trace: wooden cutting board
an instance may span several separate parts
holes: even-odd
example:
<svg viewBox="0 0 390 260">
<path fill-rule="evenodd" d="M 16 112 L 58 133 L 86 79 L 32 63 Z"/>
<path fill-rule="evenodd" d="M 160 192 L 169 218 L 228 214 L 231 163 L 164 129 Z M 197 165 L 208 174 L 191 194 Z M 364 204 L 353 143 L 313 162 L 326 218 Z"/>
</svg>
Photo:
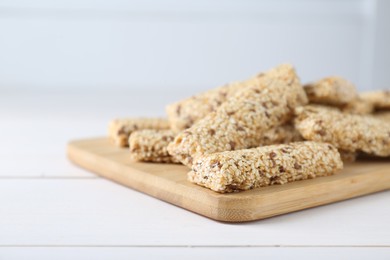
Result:
<svg viewBox="0 0 390 260">
<path fill-rule="evenodd" d="M 68 157 L 76 164 L 106 178 L 154 197 L 194 212 L 219 221 L 238 222 L 257 220 L 291 212 L 347 199 L 367 194 L 390 189 L 390 159 L 380 160 L 366 160 L 346 165 L 340 173 L 333 176 L 295 182 L 283 185 L 279 185 L 230 194 L 220 194 L 186 181 L 186 173 L 190 170 L 183 165 L 148 163 L 135 163 L 130 160 L 128 149 L 115 147 L 108 138 L 96 138 L 70 142 L 68 146 Z"/>
</svg>

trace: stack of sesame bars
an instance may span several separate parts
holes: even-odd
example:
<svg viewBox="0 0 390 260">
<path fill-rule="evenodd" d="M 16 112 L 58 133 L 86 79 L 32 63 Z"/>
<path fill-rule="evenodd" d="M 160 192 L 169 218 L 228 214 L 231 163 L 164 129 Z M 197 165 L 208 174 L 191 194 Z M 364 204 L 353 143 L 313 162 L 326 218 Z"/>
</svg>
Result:
<svg viewBox="0 0 390 260">
<path fill-rule="evenodd" d="M 109 135 L 115 145 L 129 149 L 131 159 L 135 161 L 162 163 L 181 163 L 189 168 L 188 177 L 189 181 L 220 193 L 234 192 L 318 177 L 333 175 L 343 168 L 343 163 L 352 163 L 360 153 L 383 157 L 390 156 L 390 91 L 377 91 L 358 93 L 354 85 L 342 77 L 327 77 L 306 85 L 302 85 L 294 67 L 288 64 L 283 64 L 264 72 L 260 73 L 244 81 L 234 82 L 207 91 L 166 106 L 167 118 L 136 118 L 114 119 L 109 126 Z"/>
</svg>

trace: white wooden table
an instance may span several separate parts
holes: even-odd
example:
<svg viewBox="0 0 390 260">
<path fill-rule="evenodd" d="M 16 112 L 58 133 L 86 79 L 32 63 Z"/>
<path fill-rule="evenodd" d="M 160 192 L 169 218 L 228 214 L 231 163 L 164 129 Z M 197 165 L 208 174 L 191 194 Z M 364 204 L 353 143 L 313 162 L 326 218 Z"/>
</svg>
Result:
<svg viewBox="0 0 390 260">
<path fill-rule="evenodd" d="M 152 259 L 183 259 L 214 258 L 235 259 L 243 257 L 269 258 L 330 259 L 390 259 L 390 195 L 389 191 L 250 223 L 232 224 L 216 222 L 98 177 L 71 164 L 66 157 L 66 143 L 71 139 L 106 135 L 107 122 L 116 116 L 153 115 L 163 115 L 163 105 L 185 95 L 156 93 L 148 97 L 122 93 L 114 94 L 102 93 L 66 94 L 54 92 L 50 94 L 36 94 L 0 93 L 0 259 L 128 259 L 132 257 Z"/>
</svg>

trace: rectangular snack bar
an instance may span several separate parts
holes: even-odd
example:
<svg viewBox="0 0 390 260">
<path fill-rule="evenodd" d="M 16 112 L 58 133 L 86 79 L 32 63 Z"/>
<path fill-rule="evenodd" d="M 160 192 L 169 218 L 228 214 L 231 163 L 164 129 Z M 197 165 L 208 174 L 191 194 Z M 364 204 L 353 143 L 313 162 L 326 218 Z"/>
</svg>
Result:
<svg viewBox="0 0 390 260">
<path fill-rule="evenodd" d="M 108 132 L 109 132 L 109 136 L 117 146 L 124 147 L 128 146 L 128 139 L 130 135 L 133 131 L 144 129 L 169 129 L 169 123 L 167 119 L 161 118 L 122 118 L 120 119 L 115 119 L 110 122 Z"/>
<path fill-rule="evenodd" d="M 169 145 L 168 150 L 170 154 L 189 167 L 192 165 L 193 159 L 201 155 L 225 151 L 257 147 L 262 141 L 263 136 L 266 131 L 274 127 L 284 124 L 292 118 L 294 107 L 307 103 L 307 98 L 293 67 L 290 65 L 281 65 L 271 70 L 262 76 L 256 85 L 244 88 L 238 92 L 224 103 L 214 112 L 212 112 L 188 129 L 178 134 L 174 141 Z"/>
<path fill-rule="evenodd" d="M 381 110 L 381 109 L 385 110 L 389 110 L 390 108 L 390 90 L 380 90 L 378 91 L 370 91 L 361 93 L 361 97 L 362 99 L 372 103 L 374 105 L 375 109 L 377 109 Z"/>
<path fill-rule="evenodd" d="M 130 135 L 128 143 L 129 143 L 130 151 L 131 158 L 136 161 L 156 162 L 171 163 L 178 163 L 178 161 L 174 158 L 168 154 L 167 147 L 170 142 L 174 140 L 175 134 L 172 130 L 138 130 L 140 131 L 135 131 Z"/>
<path fill-rule="evenodd" d="M 223 86 L 213 89 L 207 91 L 183 100 L 169 105 L 166 108 L 166 112 L 170 123 L 171 129 L 177 132 L 181 131 L 192 126 L 196 122 L 207 115 L 209 113 L 213 111 L 229 98 L 242 88 L 252 85 L 256 83 L 261 74 L 259 75 L 244 81 L 236 82 L 229 83 Z"/>
<path fill-rule="evenodd" d="M 296 109 L 295 126 L 304 138 L 308 140 L 331 143 L 340 149 L 351 152 L 360 151 L 379 156 L 390 156 L 390 124 L 384 121 L 375 118 L 371 116 L 367 116 L 355 115 L 343 113 L 334 109 L 330 109 L 323 107 L 305 106 Z"/>
<path fill-rule="evenodd" d="M 192 166 L 192 170 L 188 174 L 188 180 L 199 185 L 203 186 L 220 193 L 232 192 L 252 189 L 277 184 L 284 184 L 290 182 L 331 175 L 343 167 L 340 155 L 335 147 L 329 144 L 306 141 L 286 144 L 267 146 L 256 148 L 224 152 L 201 156 Z"/>
<path fill-rule="evenodd" d="M 370 114 L 374 111 L 374 107 L 372 103 L 359 97 L 358 98 L 352 101 L 341 107 L 340 107 L 342 111 L 347 113 L 363 115 Z"/>
<path fill-rule="evenodd" d="M 320 80 L 316 82 L 305 85 L 304 89 L 308 97 L 310 103 L 314 103 L 332 105 L 344 105 L 355 100 L 357 97 L 357 93 L 356 88 L 353 84 L 346 80 L 340 77 L 328 77 Z"/>
</svg>

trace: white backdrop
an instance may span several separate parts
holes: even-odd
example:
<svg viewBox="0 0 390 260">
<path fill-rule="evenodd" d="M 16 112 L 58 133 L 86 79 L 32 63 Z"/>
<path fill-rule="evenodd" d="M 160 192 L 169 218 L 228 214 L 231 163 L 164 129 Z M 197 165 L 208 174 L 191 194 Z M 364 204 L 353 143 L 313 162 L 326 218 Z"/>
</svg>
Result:
<svg viewBox="0 0 390 260">
<path fill-rule="evenodd" d="M 235 80 L 242 79 L 286 61 L 294 64 L 304 82 L 335 73 L 350 79 L 361 89 L 390 87 L 390 0 L 128 0 L 0 0 L 0 259 L 125 259 L 132 255 L 134 259 L 152 258 L 159 259 L 222 257 L 228 259 L 255 255 L 267 259 L 311 259 L 314 254 L 321 259 L 389 259 L 390 225 L 389 191 L 255 222 L 236 225 L 216 222 L 102 179 L 71 164 L 66 157 L 66 146 L 69 140 L 107 135 L 108 122 L 116 117 L 163 116 L 165 104 L 194 93 Z"/>
<path fill-rule="evenodd" d="M 390 18 L 390 0 L 286 0 L 266 1 L 244 0 L 208 0 L 188 1 L 172 0 L 154 1 L 118 0 L 104 1 L 82 0 L 61 0 L 57 1 L 41 0 L 0 0 L 0 91 L 49 92 L 53 91 L 78 92 L 110 91 L 115 92 L 122 91 L 170 93 L 177 92 L 190 94 L 234 80 L 239 80 L 283 62 L 290 62 L 295 65 L 304 82 L 335 74 L 348 78 L 362 90 L 376 88 L 390 88 Z"/>
</svg>

